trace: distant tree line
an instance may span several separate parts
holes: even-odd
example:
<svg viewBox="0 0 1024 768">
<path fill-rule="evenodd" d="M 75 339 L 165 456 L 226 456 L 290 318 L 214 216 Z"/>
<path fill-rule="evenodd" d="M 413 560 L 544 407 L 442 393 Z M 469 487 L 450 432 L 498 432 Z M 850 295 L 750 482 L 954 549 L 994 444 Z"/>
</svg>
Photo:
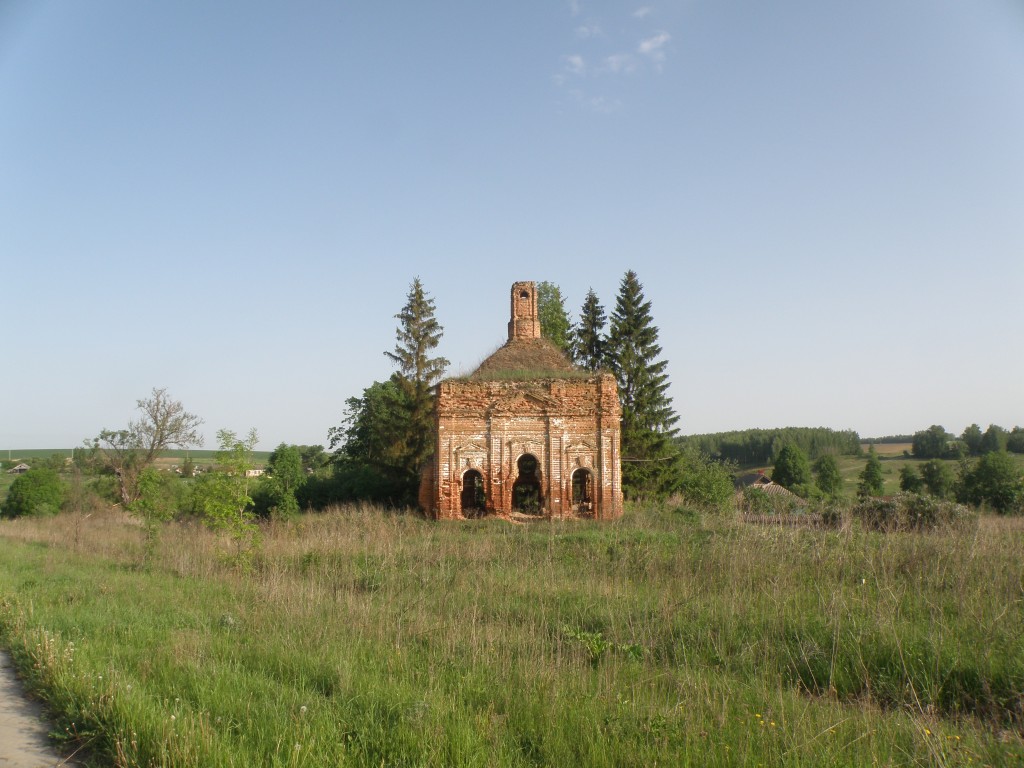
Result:
<svg viewBox="0 0 1024 768">
<path fill-rule="evenodd" d="M 695 449 L 720 460 L 732 461 L 741 466 L 769 465 L 775 462 L 786 445 L 796 445 L 811 461 L 825 455 L 861 455 L 861 442 L 857 432 L 850 430 L 838 431 L 822 427 L 814 428 L 790 427 L 774 429 L 754 429 L 680 437 L 677 441 L 682 447 Z"/>
<path fill-rule="evenodd" d="M 916 432 L 911 439 L 913 456 L 922 459 L 957 459 L 965 457 L 977 457 L 1000 451 L 1008 451 L 1014 453 L 1024 453 L 1024 430 L 1019 425 L 1008 431 L 999 425 L 990 424 L 984 432 L 976 422 L 967 427 L 959 437 L 949 433 L 940 425 L 932 425 L 927 429 Z"/>
<path fill-rule="evenodd" d="M 1024 511 L 1024 470 L 1005 450 L 996 450 L 984 454 L 978 459 L 961 458 L 956 464 L 938 459 L 930 459 L 915 467 L 904 465 L 900 472 L 900 489 L 905 492 L 930 495 L 942 500 L 952 500 L 975 506 L 987 505 L 1000 514 L 1017 514 Z"/>
</svg>

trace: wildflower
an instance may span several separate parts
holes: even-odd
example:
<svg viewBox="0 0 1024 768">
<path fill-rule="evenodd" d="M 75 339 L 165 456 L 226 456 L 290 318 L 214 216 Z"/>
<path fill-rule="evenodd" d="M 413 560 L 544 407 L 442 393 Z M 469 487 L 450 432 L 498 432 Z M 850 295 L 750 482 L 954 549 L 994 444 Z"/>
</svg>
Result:
<svg viewBox="0 0 1024 768">
<path fill-rule="evenodd" d="M 926 726 L 924 729 L 925 734 L 930 736 L 932 733 Z"/>
<path fill-rule="evenodd" d="M 300 707 L 300 714 L 303 715 L 306 713 L 307 709 L 308 708 L 304 705 Z"/>
<path fill-rule="evenodd" d="M 296 743 L 294 747 L 295 751 L 299 751 L 301 748 L 301 744 L 297 743 Z"/>
<path fill-rule="evenodd" d="M 172 722 L 176 720 L 176 717 L 173 713 L 170 717 L 170 719 Z"/>
</svg>

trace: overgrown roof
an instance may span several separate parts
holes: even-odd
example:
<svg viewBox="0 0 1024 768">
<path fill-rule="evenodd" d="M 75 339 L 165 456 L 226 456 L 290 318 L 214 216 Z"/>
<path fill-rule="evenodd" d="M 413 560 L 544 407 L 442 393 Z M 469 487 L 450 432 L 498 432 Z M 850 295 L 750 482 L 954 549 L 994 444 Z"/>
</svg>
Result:
<svg viewBox="0 0 1024 768">
<path fill-rule="evenodd" d="M 560 349 L 547 339 L 541 338 L 520 338 L 510 340 L 487 358 L 480 365 L 468 378 L 472 380 L 498 380 L 552 378 L 561 378 L 593 375 L 575 367 Z"/>
</svg>

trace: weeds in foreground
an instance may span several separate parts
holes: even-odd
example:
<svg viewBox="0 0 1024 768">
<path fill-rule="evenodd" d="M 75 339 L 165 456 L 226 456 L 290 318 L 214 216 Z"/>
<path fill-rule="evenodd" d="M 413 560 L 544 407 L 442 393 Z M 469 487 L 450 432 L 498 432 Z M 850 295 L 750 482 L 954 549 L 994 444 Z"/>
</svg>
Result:
<svg viewBox="0 0 1024 768">
<path fill-rule="evenodd" d="M 3 522 L 5 557 L 0 563 L 0 634 L 20 667 L 58 716 L 58 731 L 116 765 L 685 765 L 998 765 L 1024 759 L 1021 737 L 1024 652 L 1021 648 L 1024 528 L 1019 521 L 986 518 L 972 531 L 887 534 L 755 527 L 701 514 L 651 510 L 634 512 L 618 523 L 566 522 L 517 527 L 497 521 L 438 524 L 370 508 L 351 508 L 266 526 L 249 574 L 220 561 L 218 535 L 198 525 L 173 524 L 163 531 L 147 572 L 135 568 L 146 537 L 130 520 L 112 514 Z"/>
</svg>

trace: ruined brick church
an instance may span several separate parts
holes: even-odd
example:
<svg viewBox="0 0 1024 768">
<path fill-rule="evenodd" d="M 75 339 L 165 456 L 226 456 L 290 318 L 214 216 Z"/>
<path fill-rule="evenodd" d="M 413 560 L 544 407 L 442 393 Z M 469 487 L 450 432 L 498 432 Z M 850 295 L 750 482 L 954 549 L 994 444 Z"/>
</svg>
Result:
<svg viewBox="0 0 1024 768">
<path fill-rule="evenodd" d="M 424 469 L 419 494 L 420 505 L 429 516 L 442 520 L 496 514 L 522 514 L 543 517 L 579 517 L 614 518 L 622 514 L 620 447 L 620 406 L 614 376 L 576 369 L 559 349 L 541 336 L 535 283 L 519 281 L 512 286 L 508 341 L 468 376 L 439 382 L 435 392 L 435 454 Z"/>
</svg>

